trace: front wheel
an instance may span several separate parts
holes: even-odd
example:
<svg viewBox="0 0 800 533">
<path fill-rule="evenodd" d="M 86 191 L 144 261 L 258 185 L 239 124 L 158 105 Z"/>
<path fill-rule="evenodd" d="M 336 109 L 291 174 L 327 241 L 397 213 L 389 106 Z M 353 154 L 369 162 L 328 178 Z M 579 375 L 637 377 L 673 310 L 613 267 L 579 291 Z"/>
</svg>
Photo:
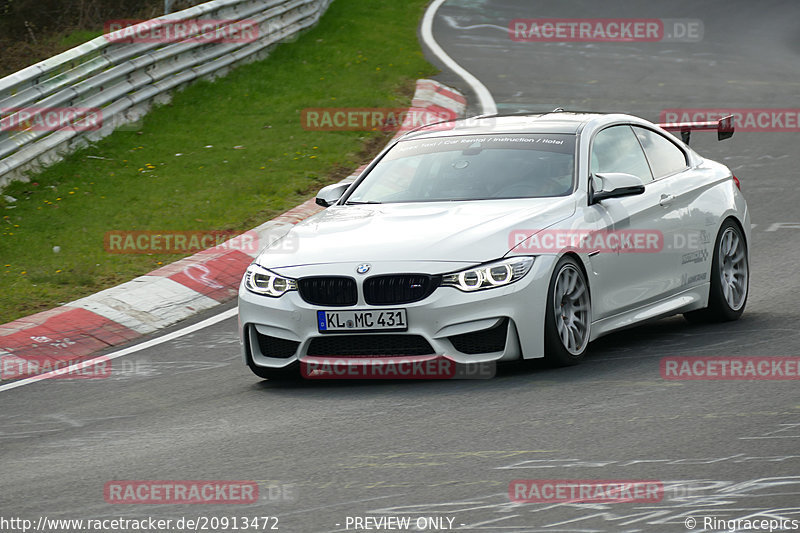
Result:
<svg viewBox="0 0 800 533">
<path fill-rule="evenodd" d="M 578 364 L 583 359 L 589 343 L 591 323 L 591 305 L 588 284 L 581 268 L 573 258 L 565 256 L 557 264 L 548 289 L 545 323 L 545 359 L 554 366 L 566 366 Z"/>
<path fill-rule="evenodd" d="M 691 322 L 719 322 L 730 321 L 738 319 L 744 311 L 749 289 L 749 269 L 746 240 L 739 226 L 730 220 L 725 220 L 716 239 L 712 263 L 709 296 L 709 304 L 707 308 L 683 314 L 685 318 Z"/>
</svg>

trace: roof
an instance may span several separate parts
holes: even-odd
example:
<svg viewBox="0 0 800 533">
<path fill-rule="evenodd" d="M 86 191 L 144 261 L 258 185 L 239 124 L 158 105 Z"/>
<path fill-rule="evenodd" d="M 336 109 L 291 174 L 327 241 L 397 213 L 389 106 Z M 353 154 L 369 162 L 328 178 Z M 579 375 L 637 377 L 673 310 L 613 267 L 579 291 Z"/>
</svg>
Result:
<svg viewBox="0 0 800 533">
<path fill-rule="evenodd" d="M 455 135 L 525 133 L 576 134 L 586 122 L 604 116 L 604 114 L 598 113 L 554 112 L 541 114 L 496 116 L 477 117 L 425 126 L 407 133 L 402 139 L 414 139 Z"/>
</svg>

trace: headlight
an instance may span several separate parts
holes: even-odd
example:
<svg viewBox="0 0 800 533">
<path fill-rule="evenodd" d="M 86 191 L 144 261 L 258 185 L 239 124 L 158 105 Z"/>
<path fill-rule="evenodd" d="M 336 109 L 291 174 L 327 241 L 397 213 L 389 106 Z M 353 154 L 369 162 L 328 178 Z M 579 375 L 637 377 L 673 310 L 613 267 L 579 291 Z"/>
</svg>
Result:
<svg viewBox="0 0 800 533">
<path fill-rule="evenodd" d="M 461 271 L 444 275 L 442 279 L 442 285 L 455 287 L 463 291 L 468 292 L 504 286 L 519 280 L 528 273 L 534 261 L 534 257 L 514 257 Z"/>
<path fill-rule="evenodd" d="M 295 279 L 286 278 L 278 275 L 256 264 L 251 264 L 248 268 L 244 276 L 244 283 L 246 288 L 252 292 L 273 297 L 279 297 L 289 291 L 298 289 Z"/>
</svg>

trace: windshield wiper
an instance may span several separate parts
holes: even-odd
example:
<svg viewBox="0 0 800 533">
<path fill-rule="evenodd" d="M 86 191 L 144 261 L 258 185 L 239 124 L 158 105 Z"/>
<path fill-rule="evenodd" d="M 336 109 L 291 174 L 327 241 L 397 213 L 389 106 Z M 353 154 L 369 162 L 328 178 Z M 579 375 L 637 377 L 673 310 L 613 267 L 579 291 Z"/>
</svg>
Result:
<svg viewBox="0 0 800 533">
<path fill-rule="evenodd" d="M 343 205 L 355 205 L 374 204 L 380 204 L 383 202 L 373 201 L 348 201 Z"/>
</svg>

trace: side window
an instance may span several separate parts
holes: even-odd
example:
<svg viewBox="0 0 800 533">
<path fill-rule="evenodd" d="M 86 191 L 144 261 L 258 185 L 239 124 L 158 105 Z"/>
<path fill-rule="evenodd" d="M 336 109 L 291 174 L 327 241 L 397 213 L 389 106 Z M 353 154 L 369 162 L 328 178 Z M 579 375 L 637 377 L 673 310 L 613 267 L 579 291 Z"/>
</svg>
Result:
<svg viewBox="0 0 800 533">
<path fill-rule="evenodd" d="M 652 181 L 653 177 L 641 146 L 630 126 L 626 125 L 608 127 L 601 131 L 595 136 L 592 146 L 590 170 L 592 174 L 607 172 L 615 172 L 631 174 L 641 178 L 645 183 Z"/>
<path fill-rule="evenodd" d="M 684 170 L 687 166 L 686 155 L 677 146 L 661 135 L 657 133 L 647 129 L 634 126 L 633 128 L 644 149 L 652 170 L 653 174 L 656 179 Z"/>
</svg>

